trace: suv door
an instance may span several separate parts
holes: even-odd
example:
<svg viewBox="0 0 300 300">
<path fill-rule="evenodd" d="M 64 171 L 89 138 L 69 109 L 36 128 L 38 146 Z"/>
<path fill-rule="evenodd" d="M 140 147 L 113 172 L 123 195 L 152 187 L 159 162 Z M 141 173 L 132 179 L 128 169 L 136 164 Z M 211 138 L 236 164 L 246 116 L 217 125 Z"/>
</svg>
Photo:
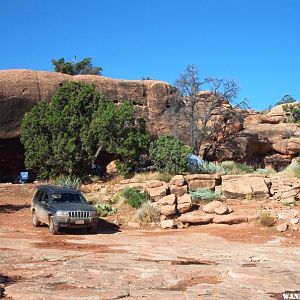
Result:
<svg viewBox="0 0 300 300">
<path fill-rule="evenodd" d="M 42 215 L 42 211 L 41 202 L 44 195 L 45 191 L 41 190 L 38 190 L 33 200 L 33 208 L 35 212 L 36 216 L 38 220 L 42 221 L 41 217 Z"/>
<path fill-rule="evenodd" d="M 40 198 L 41 199 L 40 203 L 39 207 L 40 205 L 39 217 L 42 222 L 46 224 L 48 224 L 49 220 L 49 216 L 48 218 L 49 212 L 49 202 L 50 198 L 49 193 L 48 191 L 44 191 Z"/>
</svg>

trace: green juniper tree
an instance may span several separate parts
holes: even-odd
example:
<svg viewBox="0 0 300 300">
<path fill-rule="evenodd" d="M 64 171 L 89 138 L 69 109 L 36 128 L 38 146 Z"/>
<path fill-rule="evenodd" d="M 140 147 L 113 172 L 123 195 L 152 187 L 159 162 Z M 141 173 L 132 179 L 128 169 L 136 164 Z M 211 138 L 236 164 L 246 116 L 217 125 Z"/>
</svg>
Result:
<svg viewBox="0 0 300 300">
<path fill-rule="evenodd" d="M 21 128 L 21 140 L 25 149 L 25 163 L 27 168 L 36 172 L 38 176 L 43 178 L 56 177 L 60 175 L 69 175 L 83 177 L 89 174 L 91 165 L 94 160 L 94 156 L 98 148 L 117 155 L 120 161 L 119 166 L 126 173 L 134 169 L 138 164 L 139 158 L 147 151 L 150 139 L 143 119 L 135 117 L 132 104 L 126 101 L 119 106 L 101 96 L 96 90 L 95 86 L 79 82 L 68 82 L 59 88 L 49 103 L 41 101 L 24 117 Z"/>
</svg>

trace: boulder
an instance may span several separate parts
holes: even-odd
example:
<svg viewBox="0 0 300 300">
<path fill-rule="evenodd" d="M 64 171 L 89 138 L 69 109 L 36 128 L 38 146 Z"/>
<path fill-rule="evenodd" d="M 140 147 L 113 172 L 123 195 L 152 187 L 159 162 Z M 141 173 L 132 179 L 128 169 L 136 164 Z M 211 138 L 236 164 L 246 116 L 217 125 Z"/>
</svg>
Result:
<svg viewBox="0 0 300 300">
<path fill-rule="evenodd" d="M 113 174 L 118 172 L 117 169 L 116 165 L 116 161 L 112 161 L 106 166 L 106 170 L 107 174 Z"/>
<path fill-rule="evenodd" d="M 205 215 L 198 213 L 190 213 L 186 214 L 183 214 L 177 219 L 183 223 L 194 224 L 207 224 L 211 223 L 214 217 L 214 215 L 210 215 L 206 214 Z"/>
<path fill-rule="evenodd" d="M 171 185 L 170 188 L 170 192 L 171 194 L 175 194 L 178 197 L 180 197 L 184 195 L 185 193 L 186 195 L 188 191 L 188 187 L 187 185 L 179 186 L 175 185 Z"/>
<path fill-rule="evenodd" d="M 174 215 L 176 212 L 176 196 L 173 194 L 166 196 L 157 201 L 157 203 L 160 209 L 161 214 L 167 216 Z"/>
<path fill-rule="evenodd" d="M 146 183 L 144 187 L 145 189 L 149 194 L 152 201 L 157 201 L 163 197 L 167 195 L 169 187 L 167 183 L 160 181 L 156 181 L 151 183 Z M 155 186 L 155 184 L 159 186 L 153 187 L 148 187 L 151 186 Z"/>
<path fill-rule="evenodd" d="M 183 175 L 176 175 L 171 179 L 170 184 L 170 185 L 174 185 L 178 187 L 184 186 L 186 183 L 185 179 Z"/>
<path fill-rule="evenodd" d="M 280 153 L 280 154 L 291 155 L 295 155 L 299 153 L 300 151 L 300 138 L 298 137 L 292 137 L 292 138 L 280 140 L 276 142 L 272 145 L 273 149 Z"/>
<path fill-rule="evenodd" d="M 300 178 L 294 177 L 292 177 L 287 174 L 287 175 L 282 174 L 278 175 L 276 174 L 271 176 L 272 186 L 272 191 L 271 189 L 274 199 L 275 199 L 284 203 L 294 203 L 294 201 L 298 201 L 300 198 Z"/>
<path fill-rule="evenodd" d="M 219 180 L 220 177 L 218 175 L 210 174 L 194 174 L 190 175 L 186 175 L 185 178 L 185 179 L 188 183 L 188 189 L 191 190 L 196 190 L 201 188 L 205 188 L 214 190 L 216 185 Z"/>
<path fill-rule="evenodd" d="M 139 223 L 135 222 L 128 222 L 127 226 L 133 228 L 140 228 L 141 227 Z"/>
<path fill-rule="evenodd" d="M 265 115 L 266 117 L 277 118 L 281 120 L 281 122 L 282 122 L 286 121 L 287 117 L 287 115 L 283 108 L 285 104 L 280 104 L 282 105 L 277 105 L 271 108 L 269 112 Z"/>
<path fill-rule="evenodd" d="M 217 215 L 222 215 L 228 213 L 228 208 L 225 204 L 220 201 L 213 201 L 203 206 L 202 210 L 207 213 L 213 214 L 214 213 L 219 214 Z"/>
<path fill-rule="evenodd" d="M 245 199 L 249 197 L 264 198 L 269 198 L 269 189 L 267 185 L 268 179 L 265 175 L 255 174 L 246 174 L 244 175 L 226 175 L 222 176 L 222 191 L 223 195 L 227 198 L 236 199 Z"/>
<path fill-rule="evenodd" d="M 284 232 L 288 230 L 289 224 L 287 223 L 281 223 L 283 224 L 279 224 L 276 228 L 276 230 L 280 232 Z"/>
<path fill-rule="evenodd" d="M 279 116 L 272 116 L 266 115 L 262 115 L 261 118 L 261 123 L 276 124 L 278 124 L 283 121 L 283 118 Z"/>
<path fill-rule="evenodd" d="M 213 219 L 213 223 L 220 224 L 226 224 L 230 225 L 235 224 L 244 223 L 248 222 L 248 216 L 235 214 L 232 214 L 228 215 L 215 215 Z"/>
<path fill-rule="evenodd" d="M 285 209 L 287 210 L 283 210 L 277 213 L 277 215 L 278 219 L 285 220 L 287 220 L 295 218 L 298 216 L 298 211 L 294 209 Z"/>
<path fill-rule="evenodd" d="M 145 184 L 146 189 L 148 189 L 160 187 L 164 185 L 164 182 L 163 182 L 159 180 L 149 180 L 151 181 L 147 181 Z"/>
<path fill-rule="evenodd" d="M 174 222 L 173 220 L 163 220 L 165 221 L 161 221 L 160 224 L 161 228 L 164 229 L 170 228 L 171 229 L 175 227 Z"/>
<path fill-rule="evenodd" d="M 192 202 L 191 196 L 188 194 L 186 194 L 180 197 L 177 197 L 177 210 L 182 214 L 186 213 L 190 211 L 193 205 Z"/>
<path fill-rule="evenodd" d="M 291 155 L 285 155 L 277 153 L 274 154 L 266 155 L 264 158 L 263 162 L 265 166 L 266 169 L 273 169 L 277 171 L 280 171 L 288 166 L 291 162 L 293 158 L 293 156 Z"/>
</svg>

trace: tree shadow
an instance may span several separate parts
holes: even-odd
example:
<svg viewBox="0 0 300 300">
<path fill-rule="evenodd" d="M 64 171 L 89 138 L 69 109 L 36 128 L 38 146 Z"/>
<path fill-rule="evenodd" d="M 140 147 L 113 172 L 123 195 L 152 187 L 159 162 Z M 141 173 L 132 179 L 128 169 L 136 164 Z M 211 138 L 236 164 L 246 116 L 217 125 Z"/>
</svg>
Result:
<svg viewBox="0 0 300 300">
<path fill-rule="evenodd" d="M 23 209 L 27 209 L 31 207 L 31 205 L 29 204 L 16 205 L 12 204 L 6 204 L 4 205 L 0 205 L 0 213 L 3 213 L 8 214 L 16 212 Z"/>
</svg>

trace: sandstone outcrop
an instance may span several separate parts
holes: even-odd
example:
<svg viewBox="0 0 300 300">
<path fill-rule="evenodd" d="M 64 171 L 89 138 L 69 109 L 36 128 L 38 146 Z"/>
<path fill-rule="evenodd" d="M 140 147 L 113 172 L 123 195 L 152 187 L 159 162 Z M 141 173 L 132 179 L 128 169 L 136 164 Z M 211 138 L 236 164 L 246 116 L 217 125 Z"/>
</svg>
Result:
<svg viewBox="0 0 300 300">
<path fill-rule="evenodd" d="M 81 81 L 94 84 L 101 93 L 115 103 L 119 103 L 125 100 L 133 101 L 136 111 L 146 117 L 149 130 L 153 133 L 157 134 L 166 127 L 161 124 L 162 116 L 167 107 L 174 92 L 174 88 L 164 82 L 152 80 L 123 80 L 107 78 L 102 76 L 90 75 L 80 75 L 74 76 L 53 72 L 26 70 L 4 70 L 0 72 L 0 110 L 1 114 L 0 123 L 0 178 L 9 173 L 14 173 L 14 177 L 20 170 L 24 169 L 24 151 L 19 141 L 20 127 L 24 114 L 32 109 L 35 104 L 42 100 L 49 101 L 59 86 L 68 81 Z M 18 153 L 18 148 L 20 148 L 20 156 Z M 17 146 L 9 146 L 12 144 Z"/>
<path fill-rule="evenodd" d="M 265 175 L 255 174 L 247 174 L 243 175 L 226 175 L 222 176 L 222 191 L 223 195 L 227 198 L 236 199 L 244 199 L 256 197 L 257 198 L 268 198 L 270 193 L 268 185 L 269 179 Z"/>
<path fill-rule="evenodd" d="M 125 100 L 131 100 L 138 110 L 143 111 L 147 117 L 151 128 L 157 131 L 155 120 L 166 108 L 174 89 L 168 84 L 164 82 L 152 80 L 122 80 L 93 75 L 80 75 L 74 76 L 53 72 L 26 70 L 5 70 L 0 72 L 0 111 L 6 113 L 1 116 L 0 123 L 0 139 L 7 139 L 19 136 L 20 125 L 25 112 L 30 111 L 35 104 L 43 99 L 48 102 L 59 86 L 68 81 L 81 81 L 95 85 L 98 90 L 105 96 L 112 101 L 117 102 L 121 102 Z"/>
<path fill-rule="evenodd" d="M 185 178 L 186 182 L 187 180 L 189 190 L 196 190 L 202 188 L 206 188 L 214 190 L 216 185 L 218 185 L 220 178 L 218 175 L 210 174 L 193 174 L 191 175 L 186 175 Z"/>
<path fill-rule="evenodd" d="M 182 113 L 177 120 L 174 120 L 172 105 L 175 89 L 167 83 L 153 80 L 122 80 L 93 75 L 82 75 L 72 76 L 53 72 L 26 70 L 2 70 L 0 74 L 0 110 L 2 114 L 0 120 L 0 179 L 9 173 L 14 174 L 14 178 L 24 167 L 24 150 L 19 140 L 20 127 L 23 116 L 28 111 L 37 103 L 43 99 L 48 102 L 59 86 L 68 81 L 81 81 L 94 84 L 101 93 L 115 103 L 119 103 L 127 99 L 132 102 L 138 114 L 143 115 L 146 119 L 148 128 L 151 134 L 156 135 L 163 134 L 172 135 L 176 131 L 184 142 L 189 143 L 186 116 Z M 282 105 L 278 105 L 265 114 L 256 112 L 252 110 L 244 111 L 245 115 L 244 122 L 238 122 L 234 124 L 229 124 L 227 131 L 233 133 L 230 139 L 220 142 L 217 149 L 210 150 L 205 141 L 200 151 L 201 155 L 206 153 L 208 158 L 220 161 L 231 160 L 250 163 L 260 167 L 266 167 L 278 170 L 283 168 L 290 164 L 291 160 L 300 153 L 300 128 L 294 124 L 287 123 L 288 117 Z M 189 185 L 194 189 L 204 187 L 213 188 L 213 181 L 195 180 Z M 213 113 L 213 120 L 223 120 L 224 116 L 217 111 Z M 182 179 L 175 179 L 171 186 L 183 187 Z M 182 195 L 183 189 L 176 189 L 175 187 L 171 190 L 178 195 Z M 222 133 L 215 136 L 216 142 L 223 139 Z M 111 157 L 101 163 L 105 166 L 114 158 Z M 202 96 L 206 97 L 210 93 L 206 91 Z M 224 107 L 230 105 L 227 103 L 221 103 Z"/>
</svg>

